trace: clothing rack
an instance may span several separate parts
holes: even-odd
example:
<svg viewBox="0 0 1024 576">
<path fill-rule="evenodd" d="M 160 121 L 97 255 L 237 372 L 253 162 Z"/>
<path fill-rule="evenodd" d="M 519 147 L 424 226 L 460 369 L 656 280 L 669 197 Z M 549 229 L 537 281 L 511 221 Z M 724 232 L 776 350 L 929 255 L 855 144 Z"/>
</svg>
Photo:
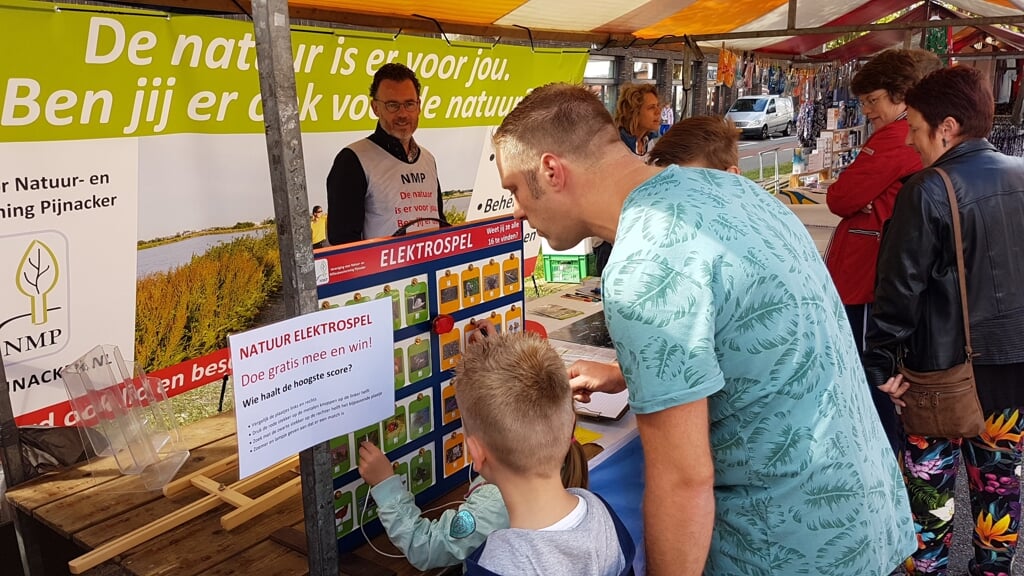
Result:
<svg viewBox="0 0 1024 576">
<path fill-rule="evenodd" d="M 1024 157 L 1024 128 L 1019 124 L 1014 122 L 1011 116 L 1004 116 L 1000 115 L 995 117 L 992 129 L 987 139 L 998 149 L 1003 153 L 1011 156 Z"/>
</svg>

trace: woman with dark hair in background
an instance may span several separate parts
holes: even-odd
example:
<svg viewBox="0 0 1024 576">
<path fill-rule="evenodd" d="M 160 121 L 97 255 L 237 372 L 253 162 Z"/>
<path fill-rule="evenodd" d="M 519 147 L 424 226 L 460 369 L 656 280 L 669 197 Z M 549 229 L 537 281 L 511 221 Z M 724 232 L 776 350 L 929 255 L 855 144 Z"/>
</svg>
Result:
<svg viewBox="0 0 1024 576">
<path fill-rule="evenodd" d="M 956 67 L 933 72 L 906 94 L 909 133 L 907 141 L 918 153 L 925 168 L 908 180 L 899 194 L 880 249 L 872 324 L 867 335 L 869 350 L 864 359 L 869 381 L 891 395 L 897 406 L 909 386 L 897 372 L 898 364 L 915 371 L 936 371 L 950 368 L 967 361 L 951 210 L 944 181 L 934 167 L 947 171 L 955 192 L 961 226 L 973 364 L 979 400 L 986 418 L 986 431 L 974 438 L 939 438 L 907 436 L 903 464 L 920 545 L 911 562 L 914 574 L 947 575 L 952 526 L 955 478 L 962 449 L 969 478 L 971 510 L 967 511 L 974 520 L 974 555 L 969 564 L 970 575 L 1009 575 L 1020 519 L 1021 411 L 1024 407 L 1024 231 L 1024 160 L 1000 154 L 985 138 L 992 128 L 994 103 L 988 79 L 974 68 Z"/>
<path fill-rule="evenodd" d="M 905 144 L 908 131 L 906 116 L 905 94 L 924 74 L 942 66 L 937 57 L 929 52 L 892 49 L 881 53 L 868 61 L 852 80 L 851 89 L 859 98 L 863 114 L 874 130 L 855 160 L 828 189 L 826 200 L 830 211 L 842 218 L 834 232 L 825 256 L 826 264 L 844 304 L 858 347 L 862 354 L 865 349 L 864 336 L 870 317 L 871 302 L 874 298 L 875 268 L 883 224 L 890 216 L 903 179 L 920 170 L 922 166 L 919 156 Z M 898 417 L 888 396 L 872 387 L 872 398 L 894 453 L 899 453 L 901 435 Z"/>
</svg>

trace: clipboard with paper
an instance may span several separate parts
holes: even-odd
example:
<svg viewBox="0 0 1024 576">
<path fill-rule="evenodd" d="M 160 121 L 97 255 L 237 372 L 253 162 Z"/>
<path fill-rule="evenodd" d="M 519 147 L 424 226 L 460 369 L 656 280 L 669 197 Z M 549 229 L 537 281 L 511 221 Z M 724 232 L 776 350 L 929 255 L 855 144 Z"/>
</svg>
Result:
<svg viewBox="0 0 1024 576">
<path fill-rule="evenodd" d="M 589 403 L 574 402 L 575 411 L 580 417 L 603 420 L 620 420 L 628 410 L 628 391 L 623 391 L 616 394 L 597 393 L 592 395 Z M 616 360 L 614 349 L 585 345 L 566 341 L 548 340 L 559 354 L 567 367 L 577 360 L 585 360 L 608 363 Z"/>
</svg>

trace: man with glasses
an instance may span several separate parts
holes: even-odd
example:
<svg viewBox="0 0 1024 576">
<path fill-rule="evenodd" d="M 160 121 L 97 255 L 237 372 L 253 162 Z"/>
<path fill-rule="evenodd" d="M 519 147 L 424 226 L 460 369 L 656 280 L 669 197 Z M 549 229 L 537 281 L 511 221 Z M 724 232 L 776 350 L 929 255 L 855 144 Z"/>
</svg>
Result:
<svg viewBox="0 0 1024 576">
<path fill-rule="evenodd" d="M 335 215 L 328 220 L 328 239 L 332 245 L 354 242 L 364 239 L 390 236 L 398 229 L 419 218 L 443 219 L 443 203 L 435 160 L 431 153 L 417 144 L 412 137 L 418 126 L 420 107 L 420 84 L 414 72 L 402 64 L 390 63 L 383 66 L 376 72 L 370 88 L 371 106 L 379 121 L 373 134 L 346 147 L 338 154 L 327 178 L 328 212 Z M 413 230 L 437 226 L 436 222 L 429 220 L 409 228 Z"/>
</svg>

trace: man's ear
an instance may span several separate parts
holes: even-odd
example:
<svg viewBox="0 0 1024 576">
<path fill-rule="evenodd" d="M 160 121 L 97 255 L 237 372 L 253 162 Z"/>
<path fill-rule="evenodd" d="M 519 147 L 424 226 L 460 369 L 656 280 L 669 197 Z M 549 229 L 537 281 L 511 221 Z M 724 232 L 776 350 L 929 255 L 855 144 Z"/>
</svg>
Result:
<svg viewBox="0 0 1024 576">
<path fill-rule="evenodd" d="M 726 172 L 738 175 L 741 175 L 741 172 L 738 166 L 733 165 L 726 169 Z"/>
<path fill-rule="evenodd" d="M 482 473 L 482 471 L 489 458 L 489 455 L 484 445 L 474 436 L 467 435 L 466 440 L 467 449 L 472 460 L 473 466 L 477 473 Z"/>
<path fill-rule="evenodd" d="M 563 159 L 551 153 L 544 153 L 541 158 L 541 172 L 540 177 L 546 183 L 546 187 L 558 190 L 564 186 L 566 175 L 566 166 Z"/>
</svg>

